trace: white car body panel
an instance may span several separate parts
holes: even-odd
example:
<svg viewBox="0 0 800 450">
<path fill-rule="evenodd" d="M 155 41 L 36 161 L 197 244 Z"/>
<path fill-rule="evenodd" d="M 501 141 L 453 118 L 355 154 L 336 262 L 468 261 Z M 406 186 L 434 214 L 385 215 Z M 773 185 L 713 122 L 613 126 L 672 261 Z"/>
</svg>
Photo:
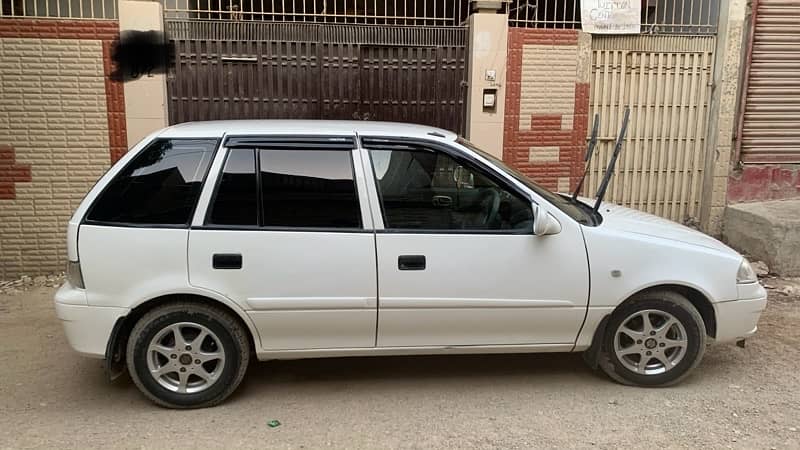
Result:
<svg viewBox="0 0 800 450">
<path fill-rule="evenodd" d="M 192 229 L 190 233 L 189 260 L 190 284 L 214 291 L 237 302 L 250 316 L 260 331 L 262 349 L 269 350 L 374 346 L 377 312 L 374 237 L 372 233 L 340 233 L 277 231 L 236 231 Z M 242 270 L 214 270 L 211 263 L 213 253 L 238 253 L 242 255 Z"/>
<path fill-rule="evenodd" d="M 130 307 L 141 301 L 144 293 L 152 298 L 174 291 L 176 286 L 188 286 L 187 271 L 176 269 L 186 266 L 187 242 L 189 231 L 185 229 L 116 227 L 84 224 L 80 226 L 79 254 L 82 261 L 93 262 L 89 264 L 82 264 L 82 271 L 85 284 L 91 288 L 86 290 L 89 306 L 119 306 Z"/>
<path fill-rule="evenodd" d="M 490 161 L 455 142 L 456 134 L 427 126 L 361 121 L 221 121 L 175 125 L 150 135 L 135 146 L 97 182 L 75 212 L 68 225 L 67 248 L 70 261 L 80 261 L 87 290 L 65 284 L 56 295 L 56 309 L 65 326 L 70 343 L 81 353 L 103 358 L 113 325 L 135 308 L 163 295 L 181 294 L 198 295 L 227 306 L 242 319 L 252 334 L 259 359 L 363 355 L 528 352 L 584 350 L 590 346 L 597 327 L 619 304 L 641 290 L 654 286 L 679 285 L 700 291 L 712 305 L 717 322 L 717 341 L 731 341 L 752 335 L 767 295 L 759 283 L 737 284 L 736 274 L 743 257 L 714 239 L 664 219 L 608 204 L 601 205 L 602 224 L 584 227 L 513 178 L 497 169 L 497 176 L 526 193 L 562 225 L 561 233 L 551 236 L 385 232 L 369 157 L 364 149 L 353 150 L 355 176 L 365 230 L 352 233 L 329 232 L 203 229 L 202 224 L 226 150 L 218 150 L 198 201 L 190 229 L 86 225 L 81 223 L 92 203 L 120 170 L 155 138 L 223 138 L 227 135 L 304 135 L 414 137 L 444 144 L 490 166 Z M 245 270 L 212 270 L 212 253 L 242 253 Z M 426 254 L 427 271 L 397 271 L 397 255 Z"/>
<path fill-rule="evenodd" d="M 378 328 L 378 346 L 535 344 L 572 344 L 585 316 L 589 290 L 586 256 L 579 227 L 574 223 L 559 234 L 536 239 L 532 235 L 428 234 L 380 233 L 377 238 L 380 310 Z M 415 254 L 426 255 L 426 270 L 398 271 L 398 256 Z M 551 282 L 559 279 L 570 281 L 564 284 Z M 553 258 L 564 263 L 552 264 Z"/>
</svg>

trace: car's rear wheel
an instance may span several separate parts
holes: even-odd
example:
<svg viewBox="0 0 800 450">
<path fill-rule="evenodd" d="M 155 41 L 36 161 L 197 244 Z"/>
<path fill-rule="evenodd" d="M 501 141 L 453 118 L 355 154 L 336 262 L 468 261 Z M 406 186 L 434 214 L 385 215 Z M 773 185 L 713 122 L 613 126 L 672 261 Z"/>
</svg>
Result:
<svg viewBox="0 0 800 450">
<path fill-rule="evenodd" d="M 613 313 L 606 326 L 598 362 L 603 371 L 613 379 L 624 384 L 646 386 L 668 386 L 679 382 L 687 376 L 701 360 L 706 346 L 706 329 L 701 315 L 686 297 L 676 292 L 655 290 L 640 294 L 621 306 Z"/>
<path fill-rule="evenodd" d="M 138 388 L 152 401 L 162 406 L 173 408 L 195 408 L 212 406 L 221 402 L 233 392 L 242 380 L 249 361 L 249 343 L 245 330 L 237 319 L 224 310 L 203 304 L 189 303 L 174 303 L 155 308 L 141 317 L 132 330 L 128 343 L 126 355 L 130 374 Z"/>
</svg>

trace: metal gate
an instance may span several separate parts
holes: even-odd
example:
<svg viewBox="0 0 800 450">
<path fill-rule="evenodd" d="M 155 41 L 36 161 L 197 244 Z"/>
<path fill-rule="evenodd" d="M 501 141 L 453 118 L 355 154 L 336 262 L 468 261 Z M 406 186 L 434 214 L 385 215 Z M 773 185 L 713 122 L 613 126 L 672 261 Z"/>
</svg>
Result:
<svg viewBox="0 0 800 450">
<path fill-rule="evenodd" d="M 800 163 L 800 76 L 800 39 L 797 34 L 800 21 L 800 1 L 759 0 L 754 3 L 753 21 L 755 26 L 751 44 L 750 63 L 746 68 L 743 117 L 739 129 L 740 160 L 745 163 Z"/>
<path fill-rule="evenodd" d="M 622 153 L 606 197 L 610 201 L 678 221 L 696 219 L 699 215 L 703 173 L 706 149 L 705 142 L 715 36 L 621 36 L 605 37 L 593 36 L 593 57 L 590 102 L 590 124 L 595 113 L 600 113 L 601 125 L 596 152 L 591 164 L 584 195 L 594 196 L 613 150 L 615 136 L 620 128 L 624 106 L 631 107 L 630 122 Z"/>
<path fill-rule="evenodd" d="M 465 128 L 467 63 L 467 30 L 462 27 L 418 27 L 222 21 L 167 20 L 166 27 L 176 49 L 176 63 L 168 77 L 169 116 L 171 124 L 189 121 L 224 119 L 348 119 L 398 121 L 431 125 L 463 133 Z"/>
</svg>

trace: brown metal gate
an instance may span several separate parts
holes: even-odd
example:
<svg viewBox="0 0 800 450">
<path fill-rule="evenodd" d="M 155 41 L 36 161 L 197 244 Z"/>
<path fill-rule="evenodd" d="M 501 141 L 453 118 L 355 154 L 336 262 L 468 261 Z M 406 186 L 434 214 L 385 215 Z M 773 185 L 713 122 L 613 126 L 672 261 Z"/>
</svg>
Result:
<svg viewBox="0 0 800 450">
<path fill-rule="evenodd" d="M 751 46 L 751 61 L 747 68 L 744 108 L 740 126 L 740 160 L 746 163 L 800 163 L 800 64 L 800 37 L 797 30 L 800 25 L 800 1 L 772 0 L 758 0 L 754 5 L 753 19 L 755 23 Z"/>
<path fill-rule="evenodd" d="M 457 27 L 408 27 L 208 21 L 167 20 L 167 29 L 176 49 L 176 63 L 168 78 L 169 115 L 171 124 L 189 121 L 227 119 L 354 119 L 410 122 L 431 125 L 463 133 L 465 125 L 467 64 L 466 29 Z"/>
</svg>

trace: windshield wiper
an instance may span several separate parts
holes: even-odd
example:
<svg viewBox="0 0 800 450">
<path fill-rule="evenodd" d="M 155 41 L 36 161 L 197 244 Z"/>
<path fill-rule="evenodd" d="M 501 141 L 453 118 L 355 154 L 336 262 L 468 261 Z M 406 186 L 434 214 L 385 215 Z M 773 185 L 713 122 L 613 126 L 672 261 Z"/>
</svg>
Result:
<svg viewBox="0 0 800 450">
<path fill-rule="evenodd" d="M 622 148 L 622 144 L 626 133 L 630 112 L 630 108 L 626 107 L 623 117 L 622 127 L 616 141 L 614 151 L 610 160 L 602 181 L 598 189 L 596 201 L 592 211 L 596 214 L 599 209 L 601 203 L 605 195 L 613 173 L 615 165 Z"/>
<path fill-rule="evenodd" d="M 591 158 L 596 144 L 599 125 L 599 114 L 595 114 L 591 137 L 588 146 L 584 159 L 585 163 L 585 170 L 571 198 L 572 203 L 576 203 L 578 194 L 581 190 L 584 182 L 589 170 Z"/>
</svg>

